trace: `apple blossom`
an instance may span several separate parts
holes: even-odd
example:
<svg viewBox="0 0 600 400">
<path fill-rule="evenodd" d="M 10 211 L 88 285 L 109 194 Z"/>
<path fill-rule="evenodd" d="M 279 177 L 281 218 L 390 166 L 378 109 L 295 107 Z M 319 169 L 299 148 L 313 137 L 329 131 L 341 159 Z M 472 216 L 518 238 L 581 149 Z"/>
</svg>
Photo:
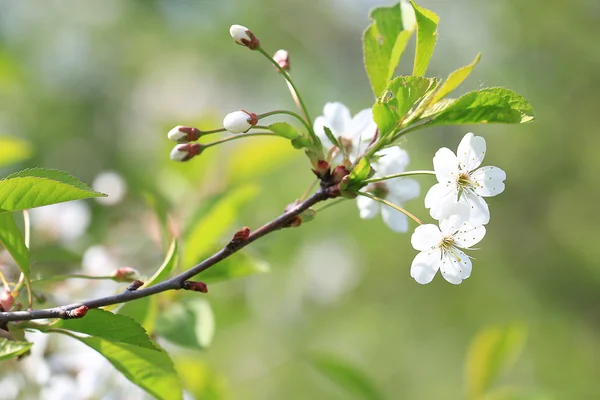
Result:
<svg viewBox="0 0 600 400">
<path fill-rule="evenodd" d="M 425 198 L 425 207 L 430 209 L 430 215 L 439 221 L 443 207 L 451 203 L 462 202 L 468 204 L 471 209 L 470 220 L 474 225 L 487 224 L 490 218 L 489 208 L 483 197 L 494 196 L 504 191 L 505 186 L 504 181 L 506 177 L 505 172 L 499 168 L 492 166 L 479 167 L 483 160 L 486 150 L 485 139 L 468 132 L 460 142 L 456 156 L 449 148 L 442 148 L 436 152 L 433 160 L 435 173 L 438 183 L 431 187 Z"/>
<path fill-rule="evenodd" d="M 482 240 L 486 232 L 484 225 L 475 226 L 469 222 L 470 211 L 468 204 L 460 202 L 446 205 L 441 212 L 439 226 L 432 224 L 421 225 L 416 228 L 411 238 L 411 245 L 420 252 L 412 262 L 410 274 L 419 284 L 426 284 L 431 282 L 437 271 L 441 270 L 442 276 L 449 282 L 453 284 L 459 284 L 470 276 L 472 268 L 471 259 L 460 249 L 468 249 Z"/>
<path fill-rule="evenodd" d="M 363 189 L 373 193 L 378 197 L 386 200 L 399 206 L 405 202 L 419 196 L 420 192 L 419 184 L 414 179 L 408 178 L 397 178 L 370 184 Z M 401 212 L 386 205 L 382 205 L 370 198 L 363 196 L 358 196 L 357 202 L 361 218 L 368 219 L 375 217 L 378 214 L 380 207 L 383 220 L 394 232 L 406 232 L 408 229 L 408 219 L 406 215 Z M 396 174 L 404 171 L 409 162 L 409 158 L 407 152 L 396 146 L 380 150 L 375 155 L 379 159 L 372 165 L 376 172 L 374 177 L 381 177 Z"/>
</svg>

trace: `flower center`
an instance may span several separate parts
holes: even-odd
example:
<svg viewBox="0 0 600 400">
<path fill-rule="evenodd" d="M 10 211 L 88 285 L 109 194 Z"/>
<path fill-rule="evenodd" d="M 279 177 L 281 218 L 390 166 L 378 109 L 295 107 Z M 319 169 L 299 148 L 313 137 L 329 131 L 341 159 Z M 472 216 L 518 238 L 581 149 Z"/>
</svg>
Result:
<svg viewBox="0 0 600 400">
<path fill-rule="evenodd" d="M 382 198 L 386 198 L 389 192 L 388 188 L 384 182 L 376 182 L 370 186 L 368 190 L 373 193 L 376 197 Z"/>
<path fill-rule="evenodd" d="M 439 246 L 440 248 L 443 252 L 451 251 L 454 247 L 454 243 L 455 241 L 453 236 L 451 235 L 447 235 L 449 236 L 443 236 Z"/>
<path fill-rule="evenodd" d="M 456 180 L 457 185 L 460 191 L 461 190 L 472 190 L 477 186 L 476 182 L 471 179 L 471 176 L 468 171 L 465 171 L 461 170 L 458 174 Z"/>
</svg>

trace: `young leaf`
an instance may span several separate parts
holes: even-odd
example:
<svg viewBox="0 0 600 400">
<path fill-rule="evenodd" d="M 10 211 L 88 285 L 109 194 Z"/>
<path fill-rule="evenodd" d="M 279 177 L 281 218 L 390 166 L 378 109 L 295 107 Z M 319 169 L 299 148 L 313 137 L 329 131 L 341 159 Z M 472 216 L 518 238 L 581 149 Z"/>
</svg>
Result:
<svg viewBox="0 0 600 400">
<path fill-rule="evenodd" d="M 465 124 L 488 123 L 524 123 L 534 120 L 534 112 L 532 107 L 523 97 L 512 91 L 501 87 L 489 88 L 467 93 L 454 101 L 445 107 L 428 122 L 428 126 L 439 125 Z"/>
<path fill-rule="evenodd" d="M 27 142 L 17 138 L 6 136 L 0 136 L 0 167 L 4 167 L 16 163 L 23 161 L 31 156 L 31 148 Z"/>
<path fill-rule="evenodd" d="M 349 175 L 347 180 L 343 180 L 340 185 L 340 190 L 346 192 L 358 192 L 365 184 L 362 182 L 367 179 L 374 173 L 368 160 L 366 157 L 363 157 Z"/>
<path fill-rule="evenodd" d="M 30 349 L 33 343 L 28 342 L 16 341 L 9 340 L 4 338 L 0 338 L 0 361 L 16 357 L 25 353 Z"/>
<path fill-rule="evenodd" d="M 160 268 L 156 271 L 152 277 L 145 282 L 144 286 L 147 287 L 161 282 L 166 279 L 174 268 L 176 267 L 178 258 L 178 246 L 177 241 L 174 237 L 170 246 L 164 261 Z"/>
<path fill-rule="evenodd" d="M 284 122 L 277 122 L 268 126 L 268 129 L 272 132 L 277 135 L 288 139 L 293 140 L 299 137 L 300 135 L 294 127 L 288 123 Z"/>
<path fill-rule="evenodd" d="M 158 351 L 162 351 L 151 341 L 146 332 L 141 326 L 132 319 L 123 315 L 114 314 L 110 312 L 99 309 L 91 309 L 87 313 L 84 319 L 76 319 L 60 320 L 51 326 L 50 329 L 58 328 L 83 333 L 101 339 L 119 343 L 123 343 Z"/>
<path fill-rule="evenodd" d="M 29 280 L 30 271 L 29 268 L 29 251 L 25 243 L 23 236 L 20 231 L 15 222 L 13 213 L 0 213 L 0 244 L 8 251 L 27 280 Z"/>
<path fill-rule="evenodd" d="M 28 209 L 67 201 L 84 199 L 88 198 L 105 196 L 104 194 L 94 191 L 76 178 L 62 171 L 37 168 L 23 170 L 11 175 L 0 181 L 0 212 L 7 211 L 14 211 Z"/>
<path fill-rule="evenodd" d="M 96 337 L 80 337 L 73 335 L 69 335 L 97 351 L 103 356 L 129 380 L 156 398 L 162 400 L 179 400 L 183 398 L 183 392 L 180 380 L 176 372 L 172 361 L 166 352 L 126 343 L 115 342 Z M 65 332 L 56 331 L 60 334 Z"/>
<path fill-rule="evenodd" d="M 470 64 L 461 68 L 451 73 L 446 80 L 437 91 L 435 95 L 432 100 L 432 104 L 436 103 L 453 91 L 468 77 L 475 66 L 479 61 L 481 57 L 481 53 L 478 53 L 474 61 Z"/>
<path fill-rule="evenodd" d="M 465 369 L 467 384 L 467 391 L 469 398 L 476 399 L 483 398 L 484 395 L 501 373 L 511 368 L 523 349 L 526 337 L 526 329 L 521 326 L 514 325 L 501 328 L 488 328 L 478 333 L 471 343 L 468 351 Z"/>
<path fill-rule="evenodd" d="M 359 370 L 343 360 L 336 357 L 321 354 L 311 356 L 311 361 L 313 366 L 326 376 L 348 392 L 358 398 L 368 400 L 380 400 L 384 398 L 383 396 L 371 381 Z"/>
<path fill-rule="evenodd" d="M 417 23 L 417 38 L 416 51 L 413 70 L 413 75 L 418 76 L 423 76 L 427 69 L 435 47 L 437 36 L 437 26 L 439 21 L 439 17 L 434 12 L 419 6 L 412 0 L 410 1 L 414 9 Z"/>
<path fill-rule="evenodd" d="M 270 266 L 266 261 L 259 259 L 250 255 L 246 252 L 239 252 L 222 261 L 214 267 L 204 271 L 196 277 L 206 283 L 210 283 L 239 278 L 261 273 L 266 273 L 270 271 Z"/>
<path fill-rule="evenodd" d="M 205 300 L 200 298 L 194 293 L 194 298 L 180 299 L 161 314 L 157 318 L 156 332 L 161 336 L 173 343 L 185 347 L 203 349 L 207 348 L 210 344 L 214 335 L 215 327 L 214 315 L 209 303 Z"/>
<path fill-rule="evenodd" d="M 390 7 L 379 7 L 371 11 L 370 18 L 373 22 L 368 26 L 363 35 L 363 47 L 365 68 L 369 77 L 375 96 L 379 97 L 385 88 L 389 80 L 393 75 L 399 63 L 402 54 L 414 30 L 414 21 L 413 10 L 409 7 L 403 6 L 403 2 Z"/>
<path fill-rule="evenodd" d="M 335 137 L 332 132 L 331 129 L 325 126 L 324 127 L 324 131 L 327 137 L 334 146 L 338 147 L 338 149 L 343 149 L 344 147 L 339 143 L 338 138 Z"/>
</svg>

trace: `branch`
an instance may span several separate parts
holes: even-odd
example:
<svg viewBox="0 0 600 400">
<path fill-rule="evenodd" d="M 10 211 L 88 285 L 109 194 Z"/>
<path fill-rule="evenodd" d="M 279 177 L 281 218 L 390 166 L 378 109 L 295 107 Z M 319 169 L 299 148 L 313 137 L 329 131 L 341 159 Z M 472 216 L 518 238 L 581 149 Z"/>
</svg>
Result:
<svg viewBox="0 0 600 400">
<path fill-rule="evenodd" d="M 54 318 L 67 319 L 81 317 L 77 310 L 97 308 L 127 302 L 170 290 L 178 290 L 184 288 L 187 280 L 215 265 L 261 237 L 287 226 L 299 215 L 314 205 L 318 203 L 337 196 L 336 186 L 325 189 L 321 189 L 298 205 L 257 229 L 244 238 L 238 238 L 237 235 L 222 249 L 193 267 L 174 277 L 150 287 L 137 290 L 131 287 L 119 294 L 72 304 L 51 308 L 39 310 L 8 312 L 0 312 L 0 325 L 10 321 L 19 321 Z"/>
</svg>

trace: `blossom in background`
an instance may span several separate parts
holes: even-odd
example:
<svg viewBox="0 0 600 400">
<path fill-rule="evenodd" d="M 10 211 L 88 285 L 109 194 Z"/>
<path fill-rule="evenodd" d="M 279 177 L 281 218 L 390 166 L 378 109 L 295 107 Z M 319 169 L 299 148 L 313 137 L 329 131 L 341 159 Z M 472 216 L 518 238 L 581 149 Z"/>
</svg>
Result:
<svg viewBox="0 0 600 400">
<path fill-rule="evenodd" d="M 123 178 L 118 173 L 111 171 L 105 171 L 98 174 L 94 179 L 92 184 L 92 188 L 97 191 L 109 195 L 106 197 L 100 197 L 96 198 L 96 201 L 104 205 L 111 206 L 119 203 L 124 198 L 127 191 L 127 185 Z"/>
<path fill-rule="evenodd" d="M 430 209 L 430 213 L 432 217 L 439 220 L 444 206 L 460 201 L 465 203 L 471 208 L 470 220 L 474 225 L 487 224 L 490 218 L 489 208 L 483 197 L 494 196 L 504 191 L 505 186 L 504 181 L 506 177 L 505 172 L 499 168 L 492 166 L 478 168 L 482 163 L 486 150 L 485 139 L 468 132 L 460 142 L 456 156 L 449 148 L 442 148 L 436 152 L 433 160 L 435 173 L 438 181 L 428 192 L 425 198 L 425 207 Z"/>
<path fill-rule="evenodd" d="M 370 184 L 362 190 L 364 190 L 372 193 L 377 197 L 384 199 L 399 206 L 407 201 L 419 196 L 420 192 L 419 184 L 414 179 L 408 178 L 395 178 Z M 361 218 L 366 219 L 374 218 L 378 213 L 380 209 L 384 221 L 394 232 L 404 232 L 408 231 L 408 219 L 406 215 L 399 211 L 365 196 L 358 196 L 357 203 Z M 395 146 L 378 151 L 375 155 L 380 158 L 372 165 L 376 172 L 374 177 L 382 177 L 399 173 L 404 171 L 409 162 L 409 157 L 406 151 Z"/>
<path fill-rule="evenodd" d="M 87 205 L 82 201 L 73 201 L 71 202 L 65 202 L 32 209 L 30 210 L 32 227 L 53 239 L 58 240 L 64 244 L 70 243 L 76 240 L 86 232 L 91 220 L 91 213 Z"/>
<path fill-rule="evenodd" d="M 460 202 L 445 206 L 440 216 L 439 226 L 432 224 L 421 225 L 416 228 L 411 238 L 411 245 L 420 252 L 412 262 L 410 274 L 419 284 L 426 284 L 431 282 L 437 271 L 441 270 L 442 276 L 449 282 L 453 284 L 459 284 L 470 276 L 472 268 L 471 259 L 460 249 L 468 249 L 482 240 L 486 232 L 484 225 L 474 226 L 469 221 L 470 210 L 468 204 Z"/>
<path fill-rule="evenodd" d="M 324 147 L 329 151 L 334 147 L 333 143 L 328 139 L 325 133 L 324 127 L 328 127 L 335 138 L 339 138 L 340 144 L 347 150 L 351 163 L 365 150 L 375 134 L 377 127 L 373 120 L 371 108 L 364 109 L 352 118 L 348 108 L 340 102 L 331 102 L 325 104 L 323 111 L 323 115 L 316 118 L 314 124 L 314 130 L 316 134 L 320 139 Z"/>
</svg>

